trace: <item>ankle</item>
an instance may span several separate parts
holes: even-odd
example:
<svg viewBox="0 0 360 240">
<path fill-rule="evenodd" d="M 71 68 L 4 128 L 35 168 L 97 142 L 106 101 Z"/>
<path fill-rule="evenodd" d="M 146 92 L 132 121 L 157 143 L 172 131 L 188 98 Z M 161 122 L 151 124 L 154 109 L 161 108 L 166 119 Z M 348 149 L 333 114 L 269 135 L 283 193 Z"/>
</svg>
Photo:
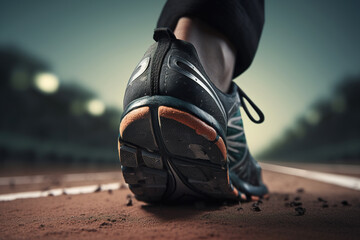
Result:
<svg viewBox="0 0 360 240">
<path fill-rule="evenodd" d="M 185 17 L 178 20 L 178 22 L 174 32 L 177 38 L 192 43 L 197 51 L 201 63 L 210 79 L 221 91 L 226 92 L 228 91 L 230 86 L 234 69 L 236 52 L 235 48 L 232 45 L 224 36 L 215 30 L 198 20 Z"/>
</svg>

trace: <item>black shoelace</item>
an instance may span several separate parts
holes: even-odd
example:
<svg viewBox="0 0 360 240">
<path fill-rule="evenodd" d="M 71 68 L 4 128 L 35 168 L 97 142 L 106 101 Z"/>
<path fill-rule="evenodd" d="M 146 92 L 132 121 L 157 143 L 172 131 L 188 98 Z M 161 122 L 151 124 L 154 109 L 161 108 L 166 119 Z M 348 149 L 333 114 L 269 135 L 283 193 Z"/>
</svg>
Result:
<svg viewBox="0 0 360 240">
<path fill-rule="evenodd" d="M 240 98 L 241 104 L 241 105 L 249 118 L 250 118 L 251 121 L 258 124 L 263 122 L 265 118 L 263 113 L 255 104 L 245 93 L 239 86 L 238 89 L 238 93 Z M 245 102 L 245 99 L 251 106 L 255 111 L 259 117 L 259 119 L 257 120 L 253 117 L 249 111 Z"/>
</svg>

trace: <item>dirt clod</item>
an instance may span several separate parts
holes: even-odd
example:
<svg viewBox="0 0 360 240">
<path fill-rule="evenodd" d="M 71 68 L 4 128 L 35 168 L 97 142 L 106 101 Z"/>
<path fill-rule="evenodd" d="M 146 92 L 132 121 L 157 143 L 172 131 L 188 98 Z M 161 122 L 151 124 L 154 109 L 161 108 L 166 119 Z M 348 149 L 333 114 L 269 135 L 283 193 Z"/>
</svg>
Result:
<svg viewBox="0 0 360 240">
<path fill-rule="evenodd" d="M 112 226 L 112 224 L 107 222 L 102 222 L 104 223 L 101 223 L 99 227 L 101 228 L 104 227 L 108 226 Z"/>
<path fill-rule="evenodd" d="M 256 212 L 260 212 L 261 210 L 259 206 L 255 206 L 255 208 L 253 205 L 252 210 Z"/>
<path fill-rule="evenodd" d="M 293 202 L 290 202 L 290 207 L 297 207 L 302 205 L 302 202 L 295 201 L 291 201 Z"/>
<path fill-rule="evenodd" d="M 259 206 L 258 202 L 252 204 L 252 209 L 253 211 L 260 212 L 261 210 Z"/>
<path fill-rule="evenodd" d="M 344 206 L 351 206 L 351 204 L 347 203 L 349 202 L 345 200 L 340 203 Z"/>
<path fill-rule="evenodd" d="M 125 205 L 128 206 L 133 206 L 132 199 L 133 198 L 129 198 L 128 201 L 129 202 Z"/>
<path fill-rule="evenodd" d="M 301 216 L 305 214 L 306 210 L 305 208 L 300 207 L 296 207 L 295 210 L 297 214 L 295 215 L 300 216 Z"/>
<path fill-rule="evenodd" d="M 100 185 L 95 189 L 94 193 L 100 192 L 101 190 L 101 186 Z"/>
<path fill-rule="evenodd" d="M 298 193 L 304 193 L 305 192 L 304 188 L 299 188 L 295 191 Z"/>
</svg>

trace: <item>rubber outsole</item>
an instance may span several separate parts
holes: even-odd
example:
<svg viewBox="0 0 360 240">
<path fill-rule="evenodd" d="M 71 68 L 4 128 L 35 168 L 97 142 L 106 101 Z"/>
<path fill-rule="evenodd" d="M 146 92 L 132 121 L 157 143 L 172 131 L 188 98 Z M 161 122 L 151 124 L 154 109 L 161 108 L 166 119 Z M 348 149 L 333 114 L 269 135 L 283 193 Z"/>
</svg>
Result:
<svg viewBox="0 0 360 240">
<path fill-rule="evenodd" d="M 194 115 L 179 109 L 172 107 L 159 105 L 161 106 L 143 106 L 128 111 L 121 121 L 120 128 L 119 154 L 124 178 L 137 199 L 148 202 L 169 201 L 173 200 L 178 201 L 196 198 L 213 199 L 246 199 L 245 195 L 240 193 L 231 183 L 229 177 L 229 169 L 226 156 L 226 147 L 224 141 L 217 133 L 215 129 Z"/>
</svg>

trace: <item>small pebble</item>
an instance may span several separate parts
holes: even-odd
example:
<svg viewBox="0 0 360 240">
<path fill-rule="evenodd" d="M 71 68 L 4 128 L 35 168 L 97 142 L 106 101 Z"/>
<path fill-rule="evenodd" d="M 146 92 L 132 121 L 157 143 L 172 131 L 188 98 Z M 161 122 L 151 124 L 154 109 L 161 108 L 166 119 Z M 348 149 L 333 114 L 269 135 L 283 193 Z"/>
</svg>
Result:
<svg viewBox="0 0 360 240">
<path fill-rule="evenodd" d="M 102 228 L 100 227 L 108 226 L 112 226 L 112 224 L 110 223 L 104 222 L 102 223 L 101 223 L 99 227 Z"/>
<path fill-rule="evenodd" d="M 252 206 L 252 210 L 257 212 L 261 211 L 261 210 L 258 203 L 256 202 L 257 203 L 253 203 Z"/>
<path fill-rule="evenodd" d="M 94 193 L 100 192 L 101 190 L 101 186 L 99 185 L 97 189 L 95 189 Z"/>
<path fill-rule="evenodd" d="M 257 207 L 252 207 L 252 210 L 256 212 L 260 212 L 261 210 L 259 206 L 255 206 Z"/>
<path fill-rule="evenodd" d="M 297 216 L 301 216 L 305 214 L 306 210 L 305 208 L 300 207 L 296 207 L 295 210 L 297 214 Z"/>
<path fill-rule="evenodd" d="M 128 203 L 127 202 L 126 206 L 133 206 L 132 200 L 133 199 L 129 198 Z"/>
<path fill-rule="evenodd" d="M 301 206 L 302 204 L 302 202 L 298 202 L 292 201 L 291 203 L 290 201 L 290 206 L 293 207 Z"/>
</svg>

